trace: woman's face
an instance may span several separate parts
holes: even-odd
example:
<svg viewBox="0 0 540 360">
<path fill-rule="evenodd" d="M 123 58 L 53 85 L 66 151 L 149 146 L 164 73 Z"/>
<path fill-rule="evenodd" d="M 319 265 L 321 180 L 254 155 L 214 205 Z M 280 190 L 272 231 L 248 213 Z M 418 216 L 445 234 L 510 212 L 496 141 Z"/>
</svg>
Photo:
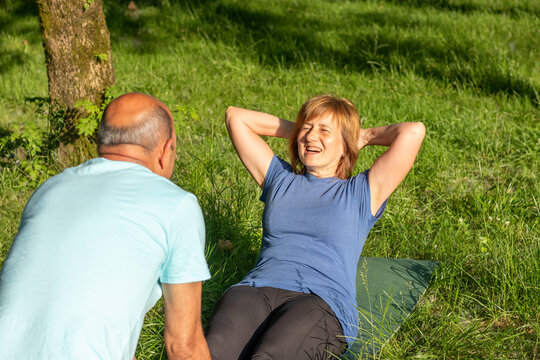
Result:
<svg viewBox="0 0 540 360">
<path fill-rule="evenodd" d="M 306 168 L 308 173 L 321 178 L 336 176 L 337 167 L 344 153 L 344 145 L 340 129 L 333 120 L 331 115 L 324 117 L 319 117 L 305 122 L 299 132 L 297 137 L 299 158 Z"/>
</svg>

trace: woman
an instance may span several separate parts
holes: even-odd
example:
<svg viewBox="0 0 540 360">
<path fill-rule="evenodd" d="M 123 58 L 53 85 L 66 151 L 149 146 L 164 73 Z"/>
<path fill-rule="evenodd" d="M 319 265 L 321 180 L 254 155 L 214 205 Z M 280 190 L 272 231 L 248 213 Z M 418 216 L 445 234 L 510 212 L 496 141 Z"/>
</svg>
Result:
<svg viewBox="0 0 540 360">
<path fill-rule="evenodd" d="M 358 317 L 355 299 L 356 266 L 368 232 L 383 213 L 387 199 L 411 169 L 424 137 L 425 129 L 422 123 L 402 123 L 362 130 L 356 107 L 348 100 L 322 94 L 307 101 L 299 111 L 296 124 L 268 114 L 233 107 L 227 108 L 226 123 L 233 144 L 242 162 L 262 190 L 261 201 L 265 202 L 263 217 L 263 236 L 259 258 L 255 267 L 240 283 L 227 290 L 220 300 L 208 327 L 207 340 L 214 360 L 251 359 L 325 359 L 334 354 L 341 354 L 357 335 Z M 351 177 L 359 150 L 368 145 L 389 146 L 367 171 Z M 290 165 L 276 156 L 261 136 L 289 138 Z"/>
</svg>

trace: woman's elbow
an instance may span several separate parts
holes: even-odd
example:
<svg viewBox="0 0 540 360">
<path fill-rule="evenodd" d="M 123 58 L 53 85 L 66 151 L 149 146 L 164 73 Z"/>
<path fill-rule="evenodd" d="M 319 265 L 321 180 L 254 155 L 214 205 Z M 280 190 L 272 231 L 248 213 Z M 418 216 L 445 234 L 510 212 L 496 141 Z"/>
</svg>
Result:
<svg viewBox="0 0 540 360">
<path fill-rule="evenodd" d="M 225 116 L 225 121 L 227 125 L 228 127 L 229 125 L 229 124 L 237 118 L 237 116 L 239 108 L 233 106 L 229 106 L 226 111 Z"/>
<path fill-rule="evenodd" d="M 425 125 L 421 122 L 415 122 L 411 124 L 410 134 L 420 141 L 424 139 L 426 133 L 426 129 Z"/>
</svg>

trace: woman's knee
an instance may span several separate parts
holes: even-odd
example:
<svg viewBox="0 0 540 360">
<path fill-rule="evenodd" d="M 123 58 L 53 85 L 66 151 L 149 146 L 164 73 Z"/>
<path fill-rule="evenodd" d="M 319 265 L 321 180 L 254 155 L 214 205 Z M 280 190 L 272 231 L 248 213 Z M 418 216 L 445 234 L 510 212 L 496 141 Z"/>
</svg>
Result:
<svg viewBox="0 0 540 360">
<path fill-rule="evenodd" d="M 206 337 L 213 359 L 237 359 L 257 329 L 270 313 L 265 302 L 256 289 L 248 286 L 238 286 L 230 288 L 226 291 L 218 302 L 208 326 Z"/>
<path fill-rule="evenodd" d="M 306 295 L 292 300 L 282 305 L 272 313 L 271 320 L 254 350 L 253 359 L 328 359 L 334 354 L 341 354 L 346 346 L 341 325 L 330 307 L 320 297 L 313 295 Z"/>
</svg>

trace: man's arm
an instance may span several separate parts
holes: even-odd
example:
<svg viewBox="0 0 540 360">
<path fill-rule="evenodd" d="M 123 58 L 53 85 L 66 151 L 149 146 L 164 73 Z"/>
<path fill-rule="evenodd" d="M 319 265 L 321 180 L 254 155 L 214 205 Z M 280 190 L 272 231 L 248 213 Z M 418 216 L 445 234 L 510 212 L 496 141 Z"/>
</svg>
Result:
<svg viewBox="0 0 540 360">
<path fill-rule="evenodd" d="M 162 284 L 163 295 L 164 299 L 165 323 L 164 339 L 168 357 L 169 360 L 200 359 L 211 360 L 211 356 L 203 333 L 201 319 L 201 306 L 202 282 L 194 282 L 183 284 Z"/>
</svg>

